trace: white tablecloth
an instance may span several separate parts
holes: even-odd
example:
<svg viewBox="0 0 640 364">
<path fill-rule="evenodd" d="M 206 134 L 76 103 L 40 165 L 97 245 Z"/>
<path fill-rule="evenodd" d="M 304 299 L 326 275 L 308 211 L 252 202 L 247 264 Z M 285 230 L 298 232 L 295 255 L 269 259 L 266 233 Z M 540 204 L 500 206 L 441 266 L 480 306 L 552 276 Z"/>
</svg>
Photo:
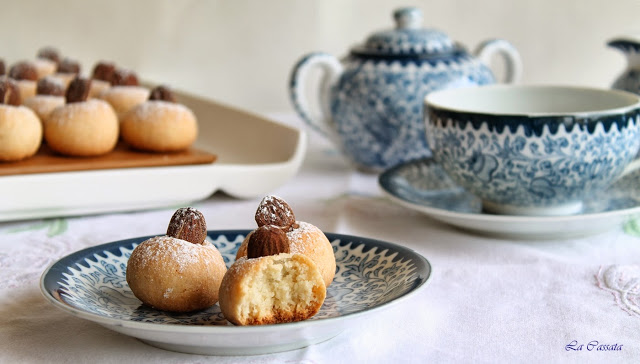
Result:
<svg viewBox="0 0 640 364">
<path fill-rule="evenodd" d="M 487 362 L 640 362 L 640 237 L 633 221 L 610 232 L 584 238 L 556 241 L 517 241 L 473 235 L 436 222 L 421 214 L 395 205 L 383 197 L 378 188 L 376 176 L 362 174 L 351 169 L 334 148 L 315 133 L 310 132 L 309 151 L 299 174 L 272 193 L 285 199 L 294 209 L 299 220 L 311 222 L 325 231 L 369 237 L 404 245 L 424 255 L 434 266 L 430 283 L 415 296 L 372 315 L 328 342 L 289 352 L 249 357 L 210 357 L 165 351 L 58 310 L 45 301 L 38 288 L 40 275 L 50 263 L 76 250 L 125 238 L 163 233 L 174 208 L 168 209 L 78 217 L 0 223 L 0 362 L 95 362 L 131 363 L 146 362 L 188 363 L 312 363 Z M 192 205 L 204 213 L 210 230 L 255 227 L 254 213 L 260 198 L 240 201 L 220 193 Z M 303 127 L 292 115 L 280 115 L 280 120 Z M 607 345 L 621 350 L 598 351 Z"/>
</svg>

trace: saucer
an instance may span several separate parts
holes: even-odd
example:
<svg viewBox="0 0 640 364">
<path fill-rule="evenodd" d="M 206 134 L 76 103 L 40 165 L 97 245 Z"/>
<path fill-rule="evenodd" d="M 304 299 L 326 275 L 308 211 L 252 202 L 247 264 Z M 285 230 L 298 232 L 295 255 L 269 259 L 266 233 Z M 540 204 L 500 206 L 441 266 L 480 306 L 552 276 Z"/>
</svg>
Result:
<svg viewBox="0 0 640 364">
<path fill-rule="evenodd" d="M 486 235 L 528 239 L 561 239 L 595 234 L 609 230 L 620 225 L 635 215 L 640 215 L 640 170 L 636 170 L 619 179 L 606 190 L 595 196 L 591 196 L 583 201 L 583 209 L 579 214 L 563 216 L 526 216 L 496 215 L 483 212 L 481 200 L 454 183 L 433 159 L 425 158 L 398 165 L 386 171 L 379 176 L 378 182 L 383 192 L 394 202 L 427 215 L 434 219 L 468 231 Z"/>
<path fill-rule="evenodd" d="M 144 306 L 132 293 L 126 281 L 126 267 L 130 254 L 137 245 L 150 237 L 141 237 L 118 241 L 84 249 L 61 259 L 49 267 L 42 275 L 40 287 L 46 299 L 55 306 L 72 315 L 92 321 L 117 332 L 137 338 L 150 345 L 168 350 L 203 355 L 247 355 L 271 353 L 296 349 L 331 339 L 349 327 L 357 328 L 357 319 L 375 320 L 378 311 L 413 295 L 426 285 L 431 275 L 431 264 L 415 251 L 392 243 L 354 236 L 326 233 L 335 253 L 337 269 L 334 280 L 327 290 L 326 298 L 318 314 L 306 321 L 271 325 L 251 326 L 233 326 L 225 320 L 217 304 L 205 310 L 191 313 L 169 313 Z M 250 230 L 208 231 L 208 239 L 219 249 L 228 267 L 235 259 L 236 251 Z"/>
</svg>

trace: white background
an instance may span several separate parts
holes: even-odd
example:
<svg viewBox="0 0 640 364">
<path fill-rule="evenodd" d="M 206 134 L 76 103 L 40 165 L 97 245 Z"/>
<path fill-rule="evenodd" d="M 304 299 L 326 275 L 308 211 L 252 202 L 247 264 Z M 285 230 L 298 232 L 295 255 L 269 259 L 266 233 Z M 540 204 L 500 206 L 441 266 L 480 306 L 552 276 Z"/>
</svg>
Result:
<svg viewBox="0 0 640 364">
<path fill-rule="evenodd" d="M 170 85 L 259 113 L 291 110 L 286 87 L 290 72 L 297 59 L 307 52 L 322 50 L 342 57 L 355 44 L 361 42 L 373 31 L 393 27 L 391 12 L 399 6 L 414 5 L 424 10 L 424 25 L 443 30 L 472 51 L 481 40 L 498 37 L 509 40 L 520 50 L 524 64 L 523 83 L 553 83 L 608 87 L 627 64 L 621 53 L 606 46 L 606 41 L 620 34 L 640 31 L 640 1 L 636 0 L 470 0 L 410 1 L 366 0 L 250 0 L 204 1 L 136 0 L 95 1 L 65 0 L 47 1 L 31 0 L 11 1 L 3 0 L 0 13 L 2 49 L 0 55 L 9 64 L 21 59 L 32 59 L 40 46 L 56 46 L 63 54 L 82 62 L 84 73 L 89 73 L 97 60 L 111 60 L 122 66 L 136 70 L 141 78 Z"/>
</svg>

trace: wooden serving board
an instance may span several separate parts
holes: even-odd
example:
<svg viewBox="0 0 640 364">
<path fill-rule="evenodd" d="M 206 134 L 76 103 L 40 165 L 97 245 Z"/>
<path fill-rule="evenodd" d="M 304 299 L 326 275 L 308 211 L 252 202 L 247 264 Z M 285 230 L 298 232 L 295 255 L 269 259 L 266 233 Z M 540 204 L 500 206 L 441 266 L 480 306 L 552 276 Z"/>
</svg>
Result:
<svg viewBox="0 0 640 364">
<path fill-rule="evenodd" d="M 172 153 L 156 153 L 137 151 L 120 142 L 112 152 L 99 157 L 68 157 L 57 154 L 43 144 L 37 154 L 30 158 L 15 162 L 0 162 L 0 176 L 28 174 L 94 170 L 107 169 L 185 165 L 202 164 L 209 164 L 216 161 L 216 155 L 194 148 L 190 148 L 184 151 Z"/>
</svg>

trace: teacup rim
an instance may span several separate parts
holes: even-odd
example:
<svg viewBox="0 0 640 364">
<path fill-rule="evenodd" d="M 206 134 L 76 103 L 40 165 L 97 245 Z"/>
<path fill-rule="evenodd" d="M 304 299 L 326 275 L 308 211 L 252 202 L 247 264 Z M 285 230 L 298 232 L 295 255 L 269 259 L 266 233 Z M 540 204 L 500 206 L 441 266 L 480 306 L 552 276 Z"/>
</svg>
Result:
<svg viewBox="0 0 640 364">
<path fill-rule="evenodd" d="M 455 88 L 432 91 L 425 96 L 423 101 L 425 107 L 457 113 L 481 115 L 500 117 L 513 116 L 530 118 L 549 117 L 575 117 L 579 118 L 586 117 L 602 116 L 624 114 L 640 108 L 640 95 L 622 90 L 593 87 L 584 86 L 549 84 L 534 84 L 524 85 L 502 84 L 493 84 L 471 87 Z M 491 90 L 494 89 L 531 90 L 571 90 L 576 91 L 599 92 L 605 94 L 614 95 L 623 99 L 628 99 L 628 105 L 619 107 L 588 111 L 546 112 L 542 111 L 534 112 L 504 112 L 481 110 L 477 110 L 469 107 L 445 105 L 444 103 L 436 100 L 448 94 L 462 93 L 485 92 L 477 90 Z"/>
</svg>

